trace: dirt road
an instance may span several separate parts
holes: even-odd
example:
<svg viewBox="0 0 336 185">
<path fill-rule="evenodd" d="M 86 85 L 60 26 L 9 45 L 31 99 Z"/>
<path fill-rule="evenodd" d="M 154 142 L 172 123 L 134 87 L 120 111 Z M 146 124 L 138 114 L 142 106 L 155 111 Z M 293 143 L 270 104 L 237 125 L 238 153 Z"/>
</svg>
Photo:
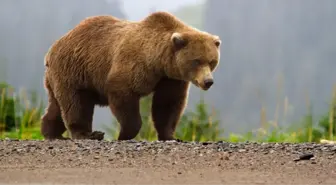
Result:
<svg viewBox="0 0 336 185">
<path fill-rule="evenodd" d="M 272 184 L 336 184 L 336 145 L 320 144 L 268 144 L 246 143 L 233 144 L 224 142 L 212 143 L 188 143 L 166 142 L 143 142 L 127 141 L 119 142 L 97 141 L 15 141 L 5 140 L 0 142 L 0 184 L 135 184 Z M 297 160 L 302 154 L 313 154 L 314 158 L 305 160 Z M 313 156 L 306 155 L 306 159 Z"/>
</svg>

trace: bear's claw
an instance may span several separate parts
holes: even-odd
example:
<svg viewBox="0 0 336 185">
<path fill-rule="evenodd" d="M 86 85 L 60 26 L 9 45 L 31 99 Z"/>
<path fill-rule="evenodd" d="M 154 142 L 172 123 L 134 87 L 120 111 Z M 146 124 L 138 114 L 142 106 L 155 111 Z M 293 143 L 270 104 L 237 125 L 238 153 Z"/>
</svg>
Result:
<svg viewBox="0 0 336 185">
<path fill-rule="evenodd" d="M 104 138 L 104 134 L 106 133 L 99 131 L 94 131 L 89 135 L 89 139 L 94 140 L 103 140 Z"/>
</svg>

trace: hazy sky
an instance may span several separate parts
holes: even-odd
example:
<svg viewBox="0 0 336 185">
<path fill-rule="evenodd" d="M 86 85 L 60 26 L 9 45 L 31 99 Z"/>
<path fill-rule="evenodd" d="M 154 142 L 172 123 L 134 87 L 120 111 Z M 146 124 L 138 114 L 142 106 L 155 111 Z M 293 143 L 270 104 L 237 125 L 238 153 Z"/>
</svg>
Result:
<svg viewBox="0 0 336 185">
<path fill-rule="evenodd" d="M 147 15 L 152 8 L 154 8 L 157 10 L 169 11 L 174 10 L 182 6 L 190 4 L 197 4 L 204 1 L 205 0 L 121 0 L 123 1 L 119 1 L 125 6 L 123 6 L 123 10 L 127 15 L 128 19 L 136 21 L 137 20 L 141 19 Z"/>
</svg>

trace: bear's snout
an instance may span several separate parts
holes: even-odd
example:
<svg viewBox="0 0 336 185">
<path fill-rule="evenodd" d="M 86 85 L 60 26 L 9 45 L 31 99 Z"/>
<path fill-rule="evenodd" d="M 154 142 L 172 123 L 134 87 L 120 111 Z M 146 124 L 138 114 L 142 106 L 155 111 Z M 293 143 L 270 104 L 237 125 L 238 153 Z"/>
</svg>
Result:
<svg viewBox="0 0 336 185">
<path fill-rule="evenodd" d="M 213 85 L 214 81 L 212 78 L 209 78 L 204 80 L 204 85 L 206 89 L 208 89 Z"/>
</svg>

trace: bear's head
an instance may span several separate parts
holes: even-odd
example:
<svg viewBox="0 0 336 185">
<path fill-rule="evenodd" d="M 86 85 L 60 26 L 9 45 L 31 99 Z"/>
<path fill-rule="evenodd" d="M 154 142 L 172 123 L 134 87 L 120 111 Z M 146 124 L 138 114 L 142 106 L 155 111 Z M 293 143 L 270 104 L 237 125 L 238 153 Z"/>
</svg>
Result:
<svg viewBox="0 0 336 185">
<path fill-rule="evenodd" d="M 179 74 L 179 79 L 191 82 L 195 85 L 203 90 L 207 90 L 213 85 L 214 81 L 212 73 L 215 70 L 219 63 L 220 57 L 220 49 L 221 41 L 219 36 L 213 35 L 207 33 L 201 32 L 187 32 L 176 32 L 171 35 L 171 40 L 174 51 L 174 62 Z"/>
</svg>

